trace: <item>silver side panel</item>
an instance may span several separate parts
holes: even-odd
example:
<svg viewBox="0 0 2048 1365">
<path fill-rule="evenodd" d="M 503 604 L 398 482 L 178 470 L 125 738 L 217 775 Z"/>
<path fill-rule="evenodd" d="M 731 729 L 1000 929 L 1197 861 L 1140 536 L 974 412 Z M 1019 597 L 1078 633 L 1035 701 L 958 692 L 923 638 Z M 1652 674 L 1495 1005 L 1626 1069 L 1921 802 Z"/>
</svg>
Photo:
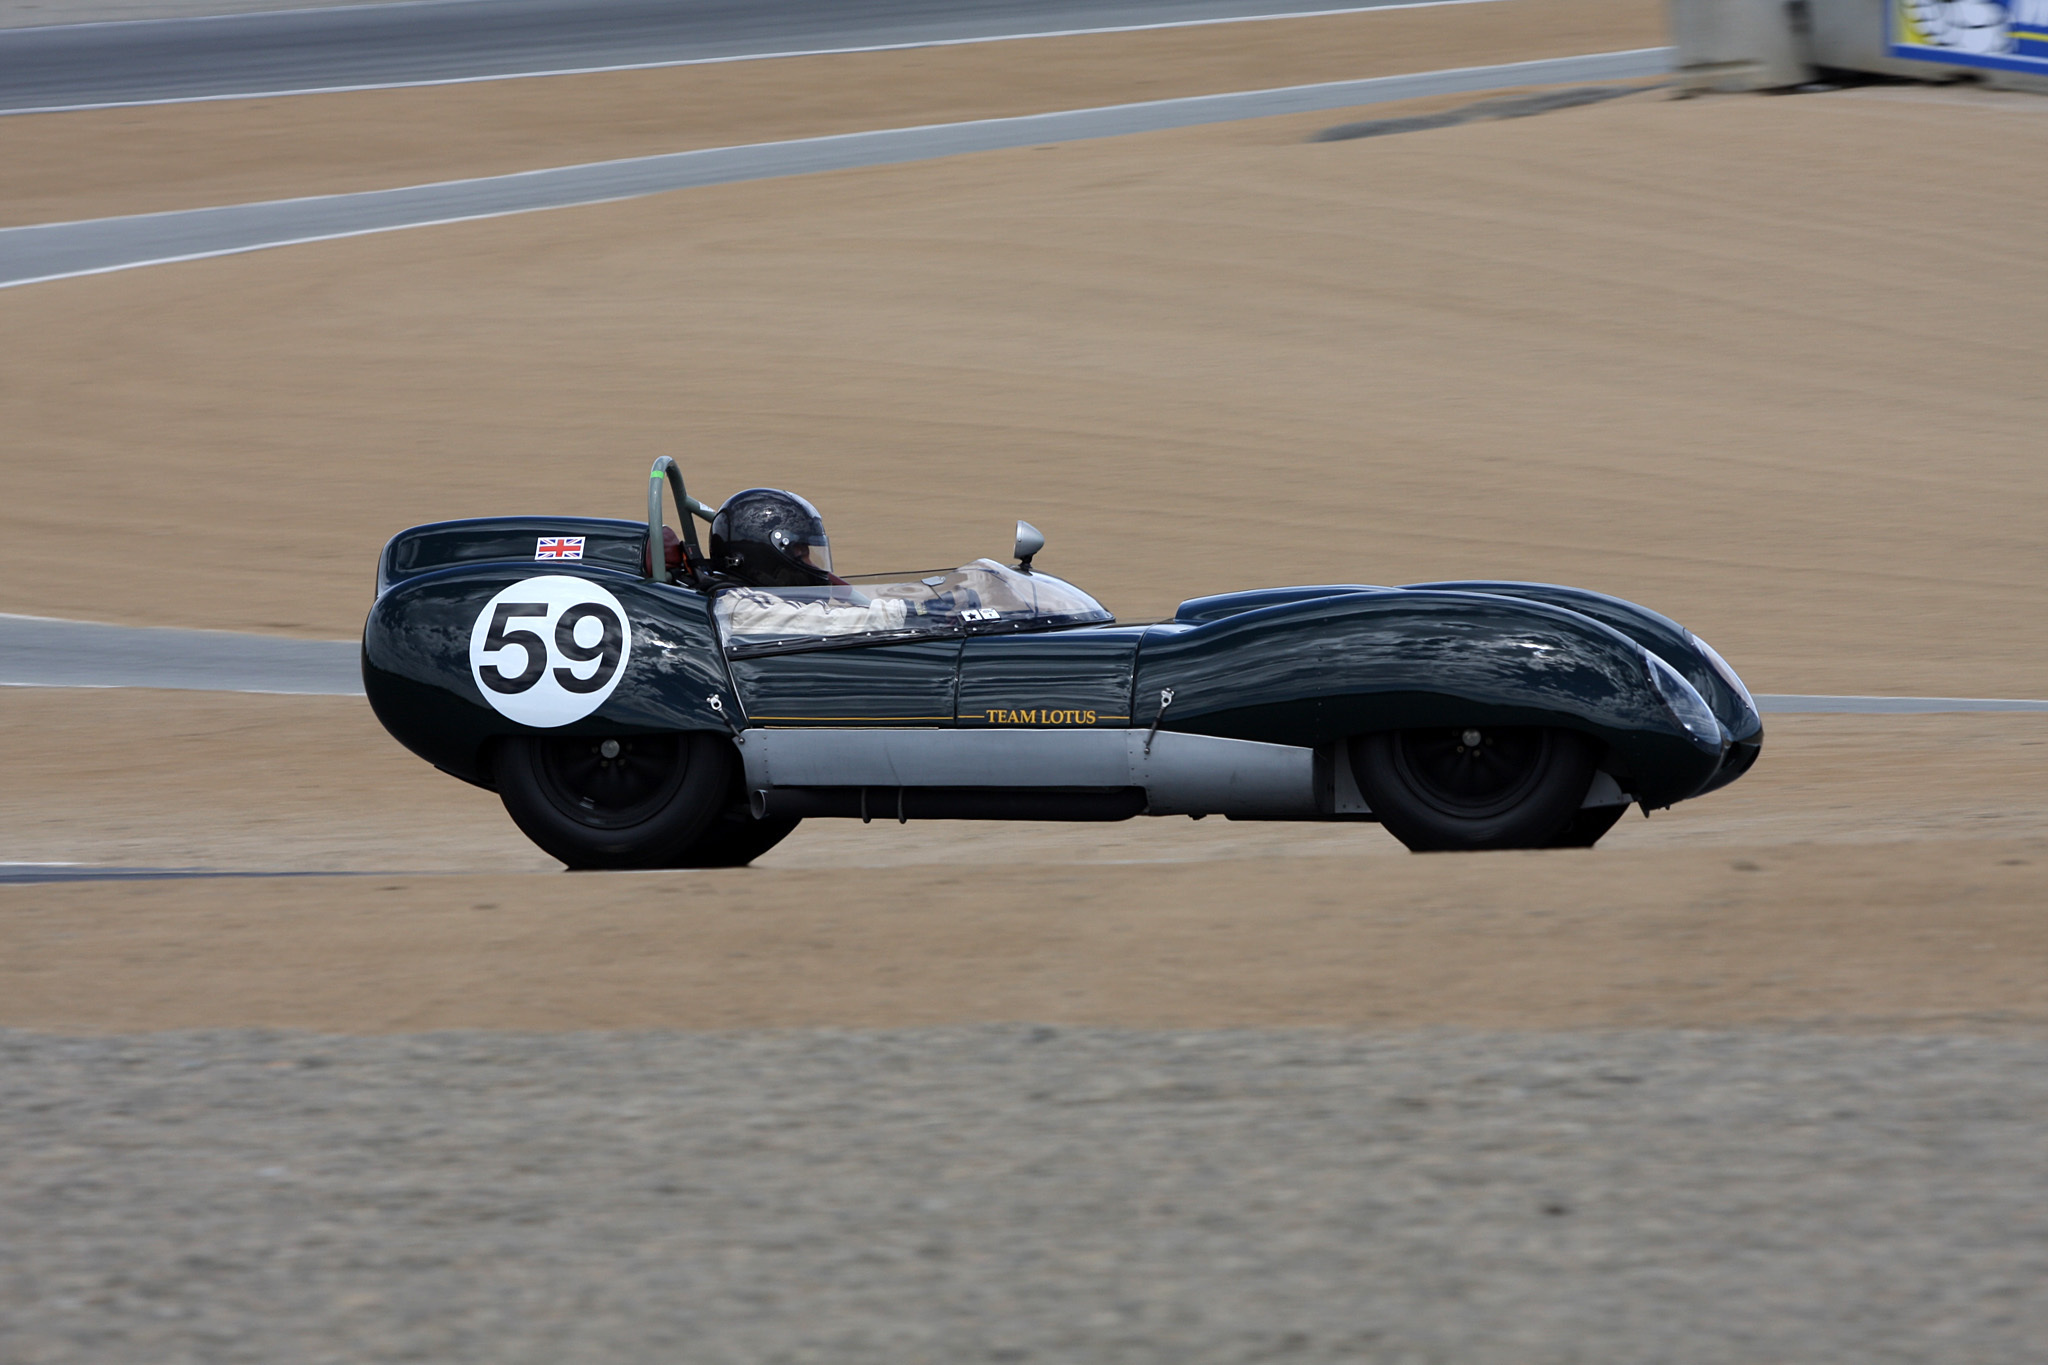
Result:
<svg viewBox="0 0 2048 1365">
<path fill-rule="evenodd" d="M 1208 814 L 1295 817 L 1315 814 L 1313 750 L 1160 731 L 1147 754 L 1145 732 L 1134 730 L 867 730 L 750 728 L 741 750 L 750 789 L 785 787 L 1143 787 L 1153 814 Z"/>
<path fill-rule="evenodd" d="M 1313 749 L 1165 732 L 1158 733 L 1148 756 L 1144 751 L 1145 734 L 1130 730 L 1127 734 L 1131 784 L 1146 788 L 1149 814 L 1208 814 L 1302 819 L 1316 815 Z"/>
<path fill-rule="evenodd" d="M 773 729 L 748 729 L 743 752 L 749 787 L 1043 787 L 1047 786 L 1122 787 L 1132 785 L 1123 730 L 1053 730 Z"/>
</svg>

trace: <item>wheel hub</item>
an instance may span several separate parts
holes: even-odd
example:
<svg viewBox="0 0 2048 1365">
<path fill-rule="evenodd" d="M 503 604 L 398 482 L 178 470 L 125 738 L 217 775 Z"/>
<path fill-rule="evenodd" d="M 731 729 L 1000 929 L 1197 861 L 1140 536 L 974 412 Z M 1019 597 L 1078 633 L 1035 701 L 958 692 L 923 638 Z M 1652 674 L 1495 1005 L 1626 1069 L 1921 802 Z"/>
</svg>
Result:
<svg viewBox="0 0 2048 1365">
<path fill-rule="evenodd" d="M 1511 727 L 1488 731 L 1468 728 L 1403 732 L 1395 746 L 1394 759 L 1403 779 L 1416 796 L 1443 813 L 1466 818 L 1483 818 L 1510 810 L 1521 801 L 1540 779 L 1551 744 L 1547 731 Z"/>
<path fill-rule="evenodd" d="M 688 773 L 683 749 L 675 735 L 617 737 L 559 736 L 537 743 L 537 769 L 543 791 L 556 808 L 579 823 L 597 829 L 620 829 L 645 821 L 666 804 Z"/>
</svg>

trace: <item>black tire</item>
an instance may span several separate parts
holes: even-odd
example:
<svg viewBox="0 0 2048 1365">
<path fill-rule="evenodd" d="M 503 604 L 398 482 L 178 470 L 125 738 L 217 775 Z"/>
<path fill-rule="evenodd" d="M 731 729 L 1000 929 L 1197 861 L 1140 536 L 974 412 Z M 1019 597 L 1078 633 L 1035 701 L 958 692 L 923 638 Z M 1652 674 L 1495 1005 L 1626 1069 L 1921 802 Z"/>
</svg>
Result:
<svg viewBox="0 0 2048 1365">
<path fill-rule="evenodd" d="M 503 741 L 493 759 L 498 790 L 509 815 L 535 844 L 573 869 L 617 869 L 674 866 L 724 807 L 733 763 L 732 746 L 722 736 L 692 733 L 606 736 L 521 735 Z"/>
<path fill-rule="evenodd" d="M 1630 807 L 1617 804 L 1608 806 L 1584 807 L 1574 813 L 1562 832 L 1551 840 L 1549 848 L 1591 848 L 1616 824 Z"/>
<path fill-rule="evenodd" d="M 1372 734 L 1352 740 L 1353 771 L 1363 796 L 1384 827 L 1413 852 L 1547 847 L 1564 832 L 1589 791 L 1594 771 L 1594 753 L 1585 739 L 1574 732 L 1552 728 L 1474 726 Z"/>
<path fill-rule="evenodd" d="M 756 819 L 743 807 L 729 808 L 711 822 L 691 846 L 667 866 L 682 868 L 721 868 L 746 866 L 787 837 L 801 823 L 797 817 L 775 817 Z"/>
</svg>

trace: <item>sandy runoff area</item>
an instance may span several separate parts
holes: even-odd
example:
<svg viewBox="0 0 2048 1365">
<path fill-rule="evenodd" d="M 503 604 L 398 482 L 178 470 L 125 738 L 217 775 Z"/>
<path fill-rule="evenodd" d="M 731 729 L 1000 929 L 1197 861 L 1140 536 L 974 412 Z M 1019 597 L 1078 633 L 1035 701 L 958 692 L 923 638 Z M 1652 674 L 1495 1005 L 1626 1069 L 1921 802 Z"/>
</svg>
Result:
<svg viewBox="0 0 2048 1365">
<path fill-rule="evenodd" d="M 675 453 L 713 500 L 752 483 L 794 486 L 825 508 L 841 559 L 853 570 L 953 564 L 1006 545 L 1009 520 L 1028 516 L 1050 537 L 1044 566 L 1080 581 L 1128 619 L 1163 613 L 1184 595 L 1276 582 L 1498 576 L 1573 582 L 1619 592 L 1684 619 L 1729 655 L 1760 691 L 2040 695 L 2048 642 L 2038 621 L 2048 487 L 2031 366 L 2048 338 L 2042 265 L 2012 250 L 2006 224 L 2039 220 L 2040 179 L 2012 173 L 2030 150 L 2048 153 L 2040 103 L 1961 91 L 1680 100 L 1650 92 L 1562 113 L 1356 142 L 1312 143 L 1343 112 L 690 192 L 45 285 L 0 294 L 9 456 L 0 500 L 0 609 L 347 637 L 359 627 L 377 547 L 400 526 L 435 518 L 555 509 L 634 515 L 652 456 Z M 2039 1019 L 2042 718 L 1774 719 L 1762 766 L 1736 789 L 1646 823 L 1631 820 L 1594 854 L 1412 859 L 1375 831 L 1138 821 L 1105 829 L 809 826 L 752 872 L 561 878 L 511 830 L 489 795 L 442 778 L 399 752 L 357 702 L 18 691 L 4 695 L 6 857 L 384 875 L 0 892 L 17 984 L 0 994 L 0 1022 L 86 1030 L 232 1023 L 379 1030 L 1036 1019 L 1137 1024 L 1863 1021 L 1856 1026 L 2007 1027 Z M 309 138 L 311 105 L 208 107 L 253 138 L 200 158 L 197 125 L 162 119 L 206 184 L 325 182 L 395 174 L 388 146 L 366 137 L 354 160 Z M 1477 50 L 1461 25 L 1505 22 L 1521 2 L 1355 18 L 1358 34 L 1400 35 L 1407 70 L 1458 64 Z M 906 118 L 964 107 L 990 50 L 927 54 L 929 84 L 844 67 Z M 79 187 L 115 184 L 133 153 L 117 122 L 82 115 L 22 124 L 22 146 L 71 147 Z M 1266 25 L 1260 82 L 1333 74 L 1310 25 Z M 761 83 L 733 109 L 774 110 L 775 62 L 662 79 Z M 1227 74 L 1215 47 L 1128 69 L 1200 85 Z M 506 166 L 489 137 L 433 147 L 436 174 Z M 1034 108 L 1071 95 L 1012 47 L 1009 89 Z M 593 109 L 652 109 L 651 88 L 625 79 L 588 85 Z M 368 124 L 414 117 L 417 92 L 361 97 Z M 543 82 L 433 97 L 534 100 L 572 88 Z M 548 159 L 616 153 L 628 144 L 595 133 Z M 1639 10 L 1583 46 L 1633 46 Z M 267 146 L 307 149 L 311 180 Z"/>
</svg>

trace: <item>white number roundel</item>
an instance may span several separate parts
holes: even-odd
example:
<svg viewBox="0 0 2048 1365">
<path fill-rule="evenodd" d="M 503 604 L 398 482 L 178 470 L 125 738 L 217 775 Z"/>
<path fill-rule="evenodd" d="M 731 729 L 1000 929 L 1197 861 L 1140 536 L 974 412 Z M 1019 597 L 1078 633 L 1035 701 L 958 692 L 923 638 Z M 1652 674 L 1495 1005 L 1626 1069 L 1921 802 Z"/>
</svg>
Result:
<svg viewBox="0 0 2048 1365">
<path fill-rule="evenodd" d="M 591 714 L 613 693 L 625 668 L 631 646 L 629 622 L 618 599 L 597 583 L 579 577 L 554 575 L 529 578 L 494 595 L 474 621 L 469 650 L 471 673 L 485 700 L 497 711 L 518 723 L 539 728 L 559 727 Z"/>
</svg>

